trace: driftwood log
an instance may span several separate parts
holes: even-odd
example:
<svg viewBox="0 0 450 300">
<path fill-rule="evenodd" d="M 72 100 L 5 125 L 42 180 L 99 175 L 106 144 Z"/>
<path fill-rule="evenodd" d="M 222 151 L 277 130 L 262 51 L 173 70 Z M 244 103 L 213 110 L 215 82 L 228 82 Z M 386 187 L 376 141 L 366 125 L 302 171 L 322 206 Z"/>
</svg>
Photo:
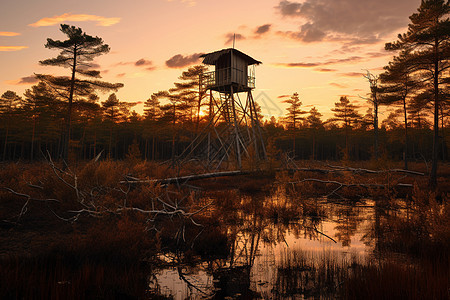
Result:
<svg viewBox="0 0 450 300">
<path fill-rule="evenodd" d="M 204 179 L 213 178 L 233 176 L 243 175 L 247 175 L 253 173 L 249 171 L 226 171 L 224 172 L 219 172 L 199 174 L 190 175 L 170 178 L 162 179 L 151 179 L 143 180 L 127 176 L 126 180 L 119 182 L 122 183 L 136 184 L 139 183 L 148 183 L 171 184 L 183 184 L 189 181 Z"/>
<path fill-rule="evenodd" d="M 244 175 L 255 174 L 261 171 L 239 171 L 228 171 L 209 173 L 188 175 L 162 179 L 141 179 L 130 176 L 126 176 L 126 180 L 121 181 L 120 183 L 125 184 L 156 183 L 154 184 L 184 184 L 189 181 L 199 180 L 203 179 L 224 177 Z M 399 169 L 379 170 L 375 170 L 328 165 L 329 169 L 311 168 L 299 168 L 277 169 L 277 171 L 283 171 L 294 172 L 298 171 L 303 172 L 314 172 L 324 174 L 346 171 L 352 172 L 358 174 L 362 174 L 366 173 L 371 174 L 396 173 L 401 173 L 409 175 L 421 176 L 425 176 L 425 173 L 414 171 Z M 363 184 L 355 184 L 353 185 L 366 186 L 376 186 L 380 187 L 385 185 Z M 406 184 L 398 184 L 398 186 L 404 186 L 409 187 L 412 185 Z M 321 181 L 317 179 L 312 178 L 305 180 L 314 181 Z"/>
</svg>

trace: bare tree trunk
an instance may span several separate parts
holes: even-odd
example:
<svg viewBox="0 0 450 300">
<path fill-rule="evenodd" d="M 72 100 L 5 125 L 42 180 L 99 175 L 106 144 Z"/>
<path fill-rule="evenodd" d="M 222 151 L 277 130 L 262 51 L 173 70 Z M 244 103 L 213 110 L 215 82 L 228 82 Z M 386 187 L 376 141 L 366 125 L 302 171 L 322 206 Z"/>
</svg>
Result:
<svg viewBox="0 0 450 300">
<path fill-rule="evenodd" d="M 109 147 L 108 158 L 111 159 L 112 157 L 112 128 L 111 126 L 110 131 L 109 143 Z"/>
<path fill-rule="evenodd" d="M 446 158 L 446 149 L 445 136 L 445 132 L 444 127 L 445 129 L 444 116 L 444 107 L 445 106 L 441 105 L 441 135 L 442 143 L 441 141 L 442 151 L 442 160 L 445 160 Z"/>
<path fill-rule="evenodd" d="M 83 129 L 83 133 L 81 139 L 81 143 L 80 147 L 81 151 L 81 156 L 84 160 L 86 156 L 85 153 L 85 139 L 87 124 Z"/>
<path fill-rule="evenodd" d="M 7 147 L 8 140 L 9 128 L 9 122 L 6 127 L 5 139 L 4 144 L 3 157 L 3 161 L 7 160 L 6 159 L 6 155 Z"/>
<path fill-rule="evenodd" d="M 78 49 L 75 45 L 73 52 L 74 57 L 73 60 L 72 72 L 71 83 L 68 102 L 69 100 L 68 107 L 66 121 L 66 126 L 63 144 L 63 150 L 62 157 L 67 163 L 68 159 L 69 145 L 70 141 L 71 127 L 71 118 L 72 112 L 73 98 L 75 86 L 75 78 L 77 59 L 77 53 Z"/>
<path fill-rule="evenodd" d="M 434 49 L 435 50 L 434 61 L 434 97 L 434 131 L 433 142 L 432 159 L 432 163 L 430 175 L 429 183 L 431 187 L 436 187 L 437 183 L 438 154 L 439 142 L 439 80 L 439 70 L 438 41 L 436 37 Z"/>
<path fill-rule="evenodd" d="M 34 116 L 33 121 L 33 125 L 31 141 L 30 159 L 32 162 L 34 158 L 34 147 L 35 133 L 36 123 L 36 119 Z"/>
<path fill-rule="evenodd" d="M 378 104 L 376 96 L 374 98 L 374 153 L 375 159 L 378 159 L 379 155 L 379 137 L 378 118 Z"/>
<path fill-rule="evenodd" d="M 16 156 L 17 144 L 18 143 L 14 143 L 13 151 L 12 160 L 14 160 Z"/>
<path fill-rule="evenodd" d="M 156 156 L 155 155 L 155 150 L 156 149 L 155 145 L 156 147 L 155 142 L 155 137 L 153 134 L 152 139 L 152 161 L 154 161 Z"/>
<path fill-rule="evenodd" d="M 94 150 L 93 157 L 95 158 L 97 154 L 96 153 L 97 139 L 96 130 L 94 133 L 94 143 L 93 152 Z"/>
<path fill-rule="evenodd" d="M 404 169 L 407 170 L 408 168 L 408 143 L 409 145 L 408 136 L 408 124 L 407 115 L 406 104 L 406 100 L 407 99 L 403 98 L 403 103 L 404 121 L 405 128 L 404 133 L 405 137 L 404 154 Z"/>
</svg>

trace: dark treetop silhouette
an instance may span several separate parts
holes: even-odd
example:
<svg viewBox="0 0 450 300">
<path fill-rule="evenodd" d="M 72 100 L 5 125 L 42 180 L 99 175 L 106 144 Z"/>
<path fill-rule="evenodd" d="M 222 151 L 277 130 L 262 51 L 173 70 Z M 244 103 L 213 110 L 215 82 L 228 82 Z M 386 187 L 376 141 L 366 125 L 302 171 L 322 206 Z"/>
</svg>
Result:
<svg viewBox="0 0 450 300">
<path fill-rule="evenodd" d="M 56 91 L 61 95 L 68 100 L 67 113 L 65 121 L 65 133 L 63 141 L 62 154 L 62 158 L 67 161 L 69 148 L 72 108 L 75 95 L 82 98 L 88 96 L 96 90 L 100 90 L 107 91 L 112 90 L 116 91 L 124 85 L 120 83 L 112 83 L 96 80 L 97 78 L 101 78 L 100 71 L 89 69 L 93 66 L 91 63 L 95 57 L 108 53 L 110 49 L 108 45 L 104 43 L 101 38 L 88 35 L 78 28 L 64 24 L 62 24 L 60 29 L 69 39 L 62 41 L 48 38 L 45 47 L 49 49 L 56 49 L 61 51 L 57 57 L 40 61 L 42 65 L 65 67 L 71 69 L 71 76 L 55 76 L 51 75 L 37 74 L 38 79 L 47 83 Z M 78 76 L 84 77 L 88 79 L 79 79 Z"/>
</svg>

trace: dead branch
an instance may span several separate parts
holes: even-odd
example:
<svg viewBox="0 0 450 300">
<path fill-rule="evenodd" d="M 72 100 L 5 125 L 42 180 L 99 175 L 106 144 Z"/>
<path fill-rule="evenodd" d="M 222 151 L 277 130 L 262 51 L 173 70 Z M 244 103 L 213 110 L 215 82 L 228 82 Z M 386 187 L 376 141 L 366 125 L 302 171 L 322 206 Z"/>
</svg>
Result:
<svg viewBox="0 0 450 300">
<path fill-rule="evenodd" d="M 177 269 L 179 276 L 179 278 L 183 280 L 188 286 L 188 287 L 192 288 L 196 290 L 204 295 L 208 296 L 210 297 L 211 295 L 202 290 L 198 287 L 189 281 L 185 276 L 182 271 L 182 270 L 181 266 L 178 266 Z"/>
<path fill-rule="evenodd" d="M 343 166 L 339 166 L 327 165 L 329 167 L 333 169 L 336 169 L 344 171 L 350 171 L 356 173 L 369 173 L 373 174 L 388 173 L 402 173 L 421 176 L 425 176 L 425 173 L 420 172 L 401 169 L 397 169 L 379 170 L 374 170 L 358 168 L 347 167 Z M 327 171 L 332 172 L 332 169 Z"/>
<path fill-rule="evenodd" d="M 332 238 L 324 233 L 318 230 L 316 226 L 314 225 L 315 226 L 311 229 L 314 229 L 314 231 L 326 237 L 335 243 L 337 243 L 337 241 Z"/>
<path fill-rule="evenodd" d="M 285 170 L 292 172 L 300 171 L 303 172 L 313 172 L 325 174 L 334 173 L 338 173 L 343 171 L 347 171 L 352 172 L 356 174 L 366 174 L 364 173 L 372 174 L 395 173 L 401 173 L 420 176 L 425 176 L 425 173 L 415 171 L 400 169 L 376 170 L 365 169 L 359 168 L 355 168 L 340 166 L 327 165 L 330 169 L 312 168 L 296 168 L 280 169 L 280 171 Z"/>
<path fill-rule="evenodd" d="M 66 185 L 74 190 L 76 194 L 77 198 L 80 202 L 84 202 L 84 193 L 80 192 L 78 188 L 78 182 L 76 174 L 67 172 L 57 167 L 54 163 L 48 150 L 47 151 L 48 157 L 48 161 L 54 173 L 58 178 L 61 181 Z M 68 176 L 72 178 L 74 182 L 73 184 L 68 183 L 60 174 L 63 174 Z M 70 171 L 70 170 L 66 164 L 66 168 Z"/>
<path fill-rule="evenodd" d="M 78 220 L 79 215 L 74 216 L 69 218 L 64 218 L 55 213 L 50 207 L 48 207 L 50 211 L 51 211 L 53 215 L 57 217 L 59 219 L 63 221 L 73 223 Z"/>
<path fill-rule="evenodd" d="M 300 183 L 307 182 L 316 182 L 326 184 L 333 184 L 338 186 L 325 196 L 328 197 L 334 194 L 342 198 L 344 198 L 340 195 L 336 193 L 342 188 L 345 187 L 362 187 L 367 189 L 371 188 L 375 188 L 388 189 L 393 185 L 376 184 L 356 183 L 352 183 L 348 184 L 336 181 L 323 180 L 312 178 L 309 178 L 298 181 L 290 182 L 287 182 L 287 184 L 291 184 L 293 186 Z M 395 185 L 399 187 L 404 187 L 413 188 L 412 184 L 399 183 Z"/>
<path fill-rule="evenodd" d="M 147 183 L 171 184 L 184 184 L 189 181 L 204 179 L 211 178 L 222 177 L 242 175 L 246 175 L 251 172 L 245 171 L 226 171 L 224 172 L 218 172 L 201 174 L 191 175 L 176 177 L 172 178 L 160 179 L 140 180 L 132 177 L 128 177 L 126 181 L 120 181 L 121 184 L 128 183 L 128 184 Z"/>
<path fill-rule="evenodd" d="M 299 168 L 295 162 L 294 159 L 295 158 L 288 153 L 284 153 L 283 157 L 282 158 L 282 163 L 285 167 L 285 169 L 291 169 L 290 165 L 291 166 L 293 166 L 292 169 L 297 169 Z"/>
<path fill-rule="evenodd" d="M 20 212 L 17 217 L 17 222 L 19 222 L 21 218 L 28 210 L 28 206 L 30 202 L 30 201 L 49 202 L 57 202 L 59 203 L 60 201 L 56 199 L 42 199 L 31 197 L 30 195 L 22 193 L 17 192 L 14 190 L 10 188 L 6 187 L 1 187 L 6 190 L 12 194 L 17 195 L 15 196 L 23 197 L 27 199 L 23 206 L 22 207 Z"/>
<path fill-rule="evenodd" d="M 59 202 L 57 203 L 61 202 L 57 199 L 50 198 L 46 199 L 42 199 L 31 197 L 30 195 L 17 192 L 10 188 L 6 187 L 2 187 L 2 188 L 15 195 L 26 198 L 30 200 L 44 202 Z"/>
<path fill-rule="evenodd" d="M 203 226 L 193 221 L 192 217 L 197 214 L 204 210 L 213 204 L 213 200 L 211 202 L 197 210 L 193 212 L 187 212 L 184 210 L 176 207 L 170 206 L 173 210 L 167 210 L 166 208 L 159 210 L 154 209 L 150 210 L 147 210 L 135 207 L 124 207 L 118 208 L 114 210 L 110 209 L 96 210 L 87 209 L 73 210 L 69 210 L 68 213 L 77 214 L 77 219 L 80 214 L 86 213 L 91 216 L 96 217 L 102 217 L 105 213 L 116 214 L 121 214 L 122 212 L 129 211 L 138 212 L 147 215 L 152 215 L 155 217 L 158 215 L 173 216 L 178 215 L 184 217 L 189 218 L 192 223 L 197 226 Z M 165 203 L 164 201 L 161 202 Z"/>
<path fill-rule="evenodd" d="M 44 190 L 44 187 L 33 184 L 32 184 L 30 181 L 27 185 L 30 187 L 42 190 Z"/>
<path fill-rule="evenodd" d="M 327 184 L 335 184 L 339 186 L 339 188 L 346 187 L 354 187 L 375 188 L 387 188 L 388 186 L 389 185 L 380 184 L 376 184 L 356 183 L 352 183 L 348 184 L 336 181 L 323 180 L 312 178 L 309 178 L 298 181 L 291 182 L 287 182 L 288 184 L 292 184 L 292 185 L 305 182 L 317 182 Z M 413 184 L 398 183 L 397 186 L 408 187 L 413 187 Z"/>
</svg>

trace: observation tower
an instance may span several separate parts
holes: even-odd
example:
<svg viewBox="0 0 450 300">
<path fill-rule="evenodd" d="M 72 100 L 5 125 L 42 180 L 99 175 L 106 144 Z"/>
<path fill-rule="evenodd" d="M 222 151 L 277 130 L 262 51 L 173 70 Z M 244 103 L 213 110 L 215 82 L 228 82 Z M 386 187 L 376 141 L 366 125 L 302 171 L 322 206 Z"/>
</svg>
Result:
<svg viewBox="0 0 450 300">
<path fill-rule="evenodd" d="M 266 151 L 263 140 L 258 112 L 251 92 L 255 87 L 255 66 L 262 63 L 240 51 L 233 48 L 229 48 L 201 55 L 204 64 L 215 68 L 211 71 L 200 74 L 200 93 L 209 94 L 208 124 L 197 136 L 185 152 L 190 152 L 182 156 L 186 159 L 191 159 L 195 157 L 202 161 L 206 161 L 208 170 L 212 168 L 216 170 L 224 163 L 234 163 L 238 169 L 242 169 L 242 163 L 244 156 L 254 162 L 266 159 Z"/>
</svg>

